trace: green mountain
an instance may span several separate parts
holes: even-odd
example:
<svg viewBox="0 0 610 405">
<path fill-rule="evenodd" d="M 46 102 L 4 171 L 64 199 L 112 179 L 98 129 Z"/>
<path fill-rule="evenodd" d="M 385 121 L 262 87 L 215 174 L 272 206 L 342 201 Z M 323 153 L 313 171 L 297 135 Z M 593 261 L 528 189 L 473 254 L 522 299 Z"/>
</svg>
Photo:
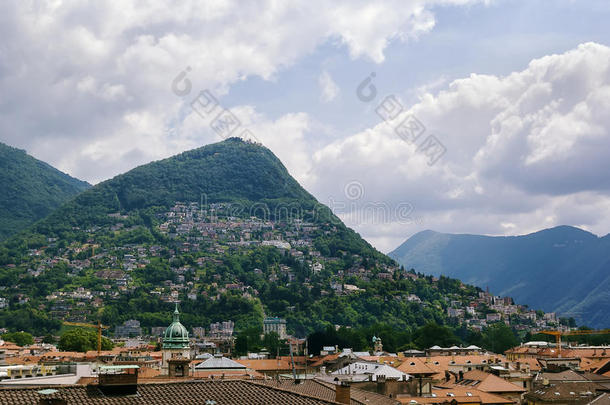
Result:
<svg viewBox="0 0 610 405">
<path fill-rule="evenodd" d="M 8 310 L 0 311 L 0 326 L 13 330 L 31 330 L 37 333 L 56 333 L 61 320 L 104 323 L 113 326 L 130 319 L 137 319 L 145 329 L 169 325 L 174 300 L 181 301 L 181 320 L 188 327 L 208 327 L 209 323 L 232 320 L 237 330 L 249 330 L 257 337 L 265 315 L 286 318 L 289 332 L 298 336 L 338 326 L 384 331 L 384 339 L 403 335 L 402 344 L 408 344 L 411 332 L 429 322 L 457 327 L 460 320 L 448 318 L 448 307 L 464 306 L 479 298 L 480 289 L 446 278 L 436 279 L 404 270 L 393 260 L 377 251 L 298 184 L 272 152 L 260 145 L 233 138 L 145 165 L 97 185 L 82 193 L 24 232 L 0 244 L 0 285 L 12 287 L 0 290 L 0 297 L 10 304 Z"/>
<path fill-rule="evenodd" d="M 27 155 L 25 151 L 0 143 L 0 241 L 26 228 L 36 221 L 44 217 L 80 192 L 90 187 L 88 183 L 75 179 L 43 162 Z"/>
<path fill-rule="evenodd" d="M 423 231 L 411 237 L 389 255 L 407 268 L 414 267 L 425 273 L 459 278 L 464 281 L 484 288 L 488 286 L 497 293 L 510 296 L 519 302 L 548 311 L 554 311 L 566 316 L 574 317 L 579 323 L 595 327 L 610 327 L 610 235 L 601 238 L 575 227 L 559 226 L 523 236 L 505 237 L 494 237 L 475 235 L 447 234 L 430 231 Z"/>
</svg>

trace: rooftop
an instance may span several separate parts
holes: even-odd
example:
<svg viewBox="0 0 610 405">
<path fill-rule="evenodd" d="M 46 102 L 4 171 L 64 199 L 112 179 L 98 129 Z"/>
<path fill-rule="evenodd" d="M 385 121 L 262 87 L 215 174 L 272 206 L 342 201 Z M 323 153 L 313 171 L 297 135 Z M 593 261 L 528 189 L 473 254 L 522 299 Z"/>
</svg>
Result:
<svg viewBox="0 0 610 405">
<path fill-rule="evenodd" d="M 275 404 L 314 405 L 335 404 L 334 400 L 325 399 L 303 393 L 291 391 L 284 388 L 243 380 L 229 380 L 225 381 L 194 381 L 161 383 L 139 384 L 137 395 L 107 396 L 102 393 L 96 385 L 80 386 L 56 387 L 52 391 L 39 392 L 41 388 L 20 388 L 0 389 L 0 404 L 12 404 L 33 405 L 38 404 L 41 398 L 65 400 L 69 404 L 102 404 L 106 405 L 143 404 L 152 405 L 173 403 L 177 400 L 183 405 L 219 404 L 245 405 L 258 404 Z"/>
<path fill-rule="evenodd" d="M 202 362 L 195 366 L 195 370 L 227 370 L 242 369 L 246 369 L 246 366 L 228 358 L 215 356 L 208 359 Z"/>
</svg>

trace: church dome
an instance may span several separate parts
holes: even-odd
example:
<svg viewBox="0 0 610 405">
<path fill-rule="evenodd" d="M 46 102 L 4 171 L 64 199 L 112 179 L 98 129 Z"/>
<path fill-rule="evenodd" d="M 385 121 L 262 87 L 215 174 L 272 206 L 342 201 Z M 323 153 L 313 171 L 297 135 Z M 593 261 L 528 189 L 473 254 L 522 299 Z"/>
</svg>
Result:
<svg viewBox="0 0 610 405">
<path fill-rule="evenodd" d="M 180 349 L 189 347 L 189 335 L 187 329 L 180 323 L 179 318 L 179 313 L 177 305 L 173 314 L 173 321 L 168 327 L 165 331 L 163 337 L 163 349 Z"/>
</svg>

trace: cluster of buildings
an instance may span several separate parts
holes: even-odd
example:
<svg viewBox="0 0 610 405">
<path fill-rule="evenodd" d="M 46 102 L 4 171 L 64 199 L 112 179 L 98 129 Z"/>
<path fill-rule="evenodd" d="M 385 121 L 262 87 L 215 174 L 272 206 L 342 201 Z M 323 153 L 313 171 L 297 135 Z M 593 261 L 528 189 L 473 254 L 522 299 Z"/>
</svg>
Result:
<svg viewBox="0 0 610 405">
<path fill-rule="evenodd" d="M 80 353 L 59 351 L 52 345 L 36 345 L 21 347 L 5 341 L 0 346 L 0 403 L 38 404 L 131 403 L 168 403 L 172 396 L 185 403 L 210 404 L 287 404 L 360 404 L 535 405 L 608 405 L 610 398 L 610 346 L 557 346 L 544 342 L 530 342 L 508 350 L 503 354 L 490 353 L 476 346 L 431 347 L 425 350 L 409 350 L 395 354 L 384 351 L 382 339 L 373 335 L 371 340 L 372 352 L 359 352 L 335 346 L 326 347 L 317 357 L 297 349 L 291 355 L 272 358 L 259 358 L 255 356 L 235 357 L 219 349 L 211 353 L 201 348 L 180 321 L 180 313 L 176 304 L 171 324 L 164 328 L 159 347 L 148 345 L 117 347 L 110 351 Z M 265 332 L 283 333 L 285 322 L 279 318 L 266 318 Z M 234 326 L 230 322 L 210 325 L 216 334 Z M 136 328 L 136 323 L 123 326 Z"/>
<path fill-rule="evenodd" d="M 552 312 L 545 313 L 533 310 L 526 306 L 514 304 L 512 298 L 506 297 L 495 296 L 486 291 L 481 291 L 476 299 L 466 302 L 455 300 L 451 300 L 446 310 L 448 317 L 466 325 L 471 328 L 479 331 L 493 323 L 502 322 L 512 326 L 517 330 L 526 330 L 533 333 L 543 330 L 552 328 L 564 331 L 570 330 L 567 325 L 560 325 L 556 314 Z"/>
<path fill-rule="evenodd" d="M 95 322 L 100 308 L 139 291 L 143 287 L 137 271 L 145 268 L 160 257 L 169 265 L 171 271 L 165 280 L 157 281 L 145 293 L 163 302 L 220 300 L 224 297 L 238 295 L 246 301 L 260 296 L 255 278 L 286 287 L 298 280 L 299 286 L 319 293 L 323 297 L 333 295 L 353 295 L 366 293 L 367 286 L 354 281 L 410 279 L 416 283 L 422 276 L 393 265 L 345 252 L 341 260 L 317 249 L 316 238 L 335 231 L 334 224 L 317 224 L 304 220 L 301 215 L 287 215 L 281 220 L 244 216 L 240 207 L 226 203 L 207 204 L 189 203 L 176 203 L 170 210 L 157 214 L 157 230 L 168 237 L 170 242 L 160 245 L 153 241 L 141 242 L 128 236 L 148 231 L 131 217 L 116 213 L 108 215 L 109 224 L 88 229 L 87 240 L 68 243 L 50 237 L 45 247 L 30 250 L 28 259 L 19 264 L 20 279 L 32 283 L 56 265 L 68 269 L 66 277 L 87 276 L 96 280 L 85 287 L 68 283 L 58 290 L 47 293 L 45 297 L 31 297 L 23 293 L 30 287 L 19 282 L 10 289 L 0 287 L 0 311 L 26 304 L 47 312 L 54 319 L 72 322 Z M 544 314 L 513 304 L 511 299 L 492 296 L 487 292 L 481 292 L 478 297 L 447 293 L 439 301 L 443 304 L 434 310 L 445 311 L 450 319 L 474 329 L 481 329 L 495 322 L 506 322 L 516 329 L 535 330 L 558 326 L 554 314 Z M 247 269 L 254 276 L 244 279 L 229 271 L 217 271 L 229 253 L 241 253 L 259 246 L 270 246 L 282 252 L 282 257 L 290 257 L 293 264 L 283 262 L 264 268 Z M 158 335 L 161 328 L 148 326 L 141 331 L 134 325 L 113 325 L 116 338 L 143 334 Z M 423 307 L 430 306 L 429 297 L 418 296 L 418 291 L 401 291 L 392 296 L 395 300 Z M 210 334 L 216 338 L 228 337 L 232 328 L 211 327 Z M 116 235 L 113 243 L 107 242 L 108 234 Z M 181 258 L 186 255 L 193 259 L 186 262 Z"/>
</svg>

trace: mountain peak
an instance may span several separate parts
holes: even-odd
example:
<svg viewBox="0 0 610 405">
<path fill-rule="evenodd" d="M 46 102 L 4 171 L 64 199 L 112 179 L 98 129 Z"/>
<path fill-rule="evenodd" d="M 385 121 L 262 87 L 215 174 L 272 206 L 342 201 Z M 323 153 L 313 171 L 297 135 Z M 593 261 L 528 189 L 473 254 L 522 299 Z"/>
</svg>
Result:
<svg viewBox="0 0 610 405">
<path fill-rule="evenodd" d="M 190 150 L 166 159 L 146 164 L 100 184 L 99 189 L 103 189 L 107 194 L 114 194 L 120 204 L 121 209 L 133 209 L 159 205 L 168 205 L 176 201 L 189 201 L 198 202 L 203 199 L 209 202 L 245 199 L 252 201 L 267 199 L 289 198 L 313 200 L 312 196 L 303 189 L 290 175 L 278 158 L 264 146 L 236 138 L 230 138 L 221 142 Z M 90 191 L 95 194 L 98 189 Z"/>
<path fill-rule="evenodd" d="M 598 236 L 590 232 L 574 226 L 566 225 L 559 225 L 554 227 L 545 229 L 527 235 L 525 236 L 534 235 L 542 235 L 546 234 L 551 235 L 555 235 L 573 237 L 598 238 Z"/>
<path fill-rule="evenodd" d="M 37 225 L 33 231 L 48 236 L 54 236 L 73 227 L 84 228 L 107 223 L 109 215 L 119 212 L 123 214 L 162 207 L 169 208 L 177 202 L 206 204 L 215 203 L 233 203 L 240 206 L 242 215 L 243 209 L 264 211 L 264 215 L 270 216 L 278 212 L 280 207 L 300 207 L 311 212 L 319 204 L 315 198 L 299 185 L 290 175 L 279 159 L 267 148 L 259 144 L 235 138 L 230 138 L 223 141 L 187 151 L 171 157 L 146 164 L 98 184 L 79 195 L 72 201 L 63 206 Z"/>
</svg>

